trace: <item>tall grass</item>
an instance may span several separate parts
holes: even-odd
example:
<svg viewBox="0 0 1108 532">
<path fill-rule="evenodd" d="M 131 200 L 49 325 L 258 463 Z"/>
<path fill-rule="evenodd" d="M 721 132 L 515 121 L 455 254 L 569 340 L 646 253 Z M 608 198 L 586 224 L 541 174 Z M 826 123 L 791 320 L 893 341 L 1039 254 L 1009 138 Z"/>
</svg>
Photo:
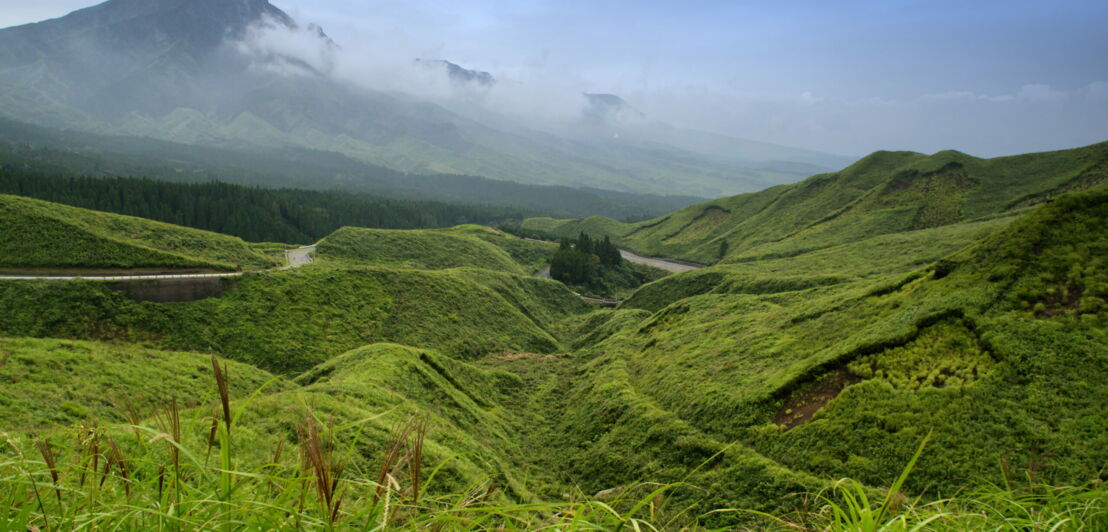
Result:
<svg viewBox="0 0 1108 532">
<path fill-rule="evenodd" d="M 313 529 L 332 530 L 707 530 L 701 523 L 718 522 L 721 515 L 739 516 L 726 528 L 873 532 L 931 530 L 1108 530 L 1108 494 L 1102 486 L 1052 487 L 1028 483 L 1028 487 L 986 486 L 948 500 L 928 503 L 906 499 L 899 491 L 923 454 L 926 438 L 895 482 L 883 495 L 851 479 L 839 481 L 827 493 L 807 494 L 803 499 L 817 504 L 784 517 L 726 508 L 698 515 L 689 508 L 671 508 L 668 495 L 683 485 L 642 484 L 619 489 L 609 501 L 578 493 L 561 502 L 519 504 L 500 494 L 496 479 L 488 479 L 459 494 L 435 493 L 434 480 L 444 464 L 426 470 L 423 448 L 428 422 L 415 416 L 394 428 L 381 453 L 376 470 L 356 467 L 348 458 L 359 451 L 359 442 L 342 434 L 348 428 L 321 421 L 309 409 L 295 429 L 297 453 L 286 453 L 286 441 L 279 441 L 263 464 L 250 468 L 236 467 L 235 446 L 233 426 L 251 402 L 231 403 L 226 368 L 213 359 L 217 398 L 209 426 L 206 407 L 191 412 L 198 423 L 182 423 L 182 413 L 173 399 L 154 410 L 149 422 L 102 426 L 93 419 L 73 429 L 74 438 L 46 437 L 15 438 L 0 433 L 0 530 L 235 530 Z M 124 406 L 126 420 L 138 417 L 137 408 Z M 217 447 L 219 459 L 212 465 L 208 458 Z M 121 445 L 136 433 L 135 444 Z"/>
<path fill-rule="evenodd" d="M 278 441 L 266 463 L 247 469 L 236 463 L 235 447 L 252 443 L 235 441 L 235 424 L 250 402 L 231 403 L 227 368 L 212 358 L 216 397 L 209 423 L 182 423 L 182 412 L 174 399 L 156 408 L 145 423 L 139 408 L 131 402 L 121 402 L 122 424 L 104 426 L 92 419 L 69 432 L 55 432 L 49 437 L 18 438 L 2 435 L 0 446 L 0 530 L 73 530 L 96 529 L 141 530 L 405 529 L 456 530 L 595 530 L 604 529 L 657 530 L 651 522 L 668 487 L 654 487 L 640 500 L 593 501 L 581 495 L 560 503 L 510 503 L 500 492 L 496 479 L 486 479 L 463 493 L 445 494 L 433 492 L 435 478 L 445 463 L 426 470 L 423 450 L 428 422 L 414 416 L 392 430 L 375 471 L 353 468 L 348 458 L 359 451 L 357 442 L 341 433 L 347 428 L 321 422 L 309 409 L 296 428 L 299 461 L 286 455 L 284 441 Z M 208 421 L 207 407 L 193 410 L 194 421 Z M 628 488 L 627 494 L 644 491 Z"/>
</svg>

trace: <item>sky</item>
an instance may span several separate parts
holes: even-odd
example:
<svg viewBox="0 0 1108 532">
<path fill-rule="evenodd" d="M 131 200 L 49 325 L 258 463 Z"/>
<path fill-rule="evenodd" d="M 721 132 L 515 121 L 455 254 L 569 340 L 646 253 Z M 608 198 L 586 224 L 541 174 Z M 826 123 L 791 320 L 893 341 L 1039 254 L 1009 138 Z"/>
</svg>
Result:
<svg viewBox="0 0 1108 532">
<path fill-rule="evenodd" d="M 684 0 L 530 0 L 270 0 L 299 21 L 318 24 L 351 56 L 444 58 L 471 68 L 488 71 L 504 82 L 554 91 L 616 93 L 652 119 L 739 137 L 848 155 L 860 155 L 884 148 L 929 152 L 953 148 L 984 157 L 1080 146 L 1108 139 L 1108 0 Z M 92 0 L 2 0 L 0 27 L 59 16 L 90 4 Z"/>
</svg>

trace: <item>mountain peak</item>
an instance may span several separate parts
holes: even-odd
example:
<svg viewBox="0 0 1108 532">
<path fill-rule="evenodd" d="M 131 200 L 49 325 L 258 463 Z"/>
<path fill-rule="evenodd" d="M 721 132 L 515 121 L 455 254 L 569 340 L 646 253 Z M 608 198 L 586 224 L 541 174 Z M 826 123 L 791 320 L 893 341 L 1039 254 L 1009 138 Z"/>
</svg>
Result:
<svg viewBox="0 0 1108 532">
<path fill-rule="evenodd" d="M 169 43 L 187 43 L 191 49 L 213 49 L 229 38 L 233 39 L 242 38 L 249 27 L 263 21 L 292 28 L 296 27 L 295 21 L 285 13 L 265 0 L 110 0 L 94 6 L 75 11 L 63 17 L 0 31 L 0 42 L 10 40 L 15 44 L 28 39 L 65 48 L 59 52 L 69 52 L 74 40 L 78 40 L 82 46 L 103 46 L 116 49 L 132 50 L 137 46 L 156 47 Z"/>
<path fill-rule="evenodd" d="M 438 59 L 421 59 L 417 58 L 414 63 L 430 68 L 438 68 L 445 69 L 451 81 L 461 84 L 475 84 L 485 87 L 489 87 L 495 84 L 496 80 L 494 76 L 488 72 L 468 69 L 446 60 Z"/>
</svg>

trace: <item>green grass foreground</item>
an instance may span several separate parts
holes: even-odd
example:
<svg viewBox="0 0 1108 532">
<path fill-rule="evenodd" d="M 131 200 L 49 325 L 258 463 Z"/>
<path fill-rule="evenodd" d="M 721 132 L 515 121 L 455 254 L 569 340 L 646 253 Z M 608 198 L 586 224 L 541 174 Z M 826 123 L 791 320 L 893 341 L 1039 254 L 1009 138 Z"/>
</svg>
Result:
<svg viewBox="0 0 1108 532">
<path fill-rule="evenodd" d="M 703 523 L 721 514 L 737 514 L 745 524 L 716 530 L 908 531 L 913 530 L 1103 530 L 1108 524 L 1108 492 L 1102 486 L 1056 487 L 1034 483 L 1015 489 L 1007 485 L 990 485 L 927 504 L 907 498 L 899 491 L 926 449 L 925 438 L 891 487 L 882 495 L 849 478 L 840 480 L 824 491 L 791 495 L 803 501 L 799 511 L 778 515 L 740 508 L 721 508 L 705 511 L 670 500 L 673 492 L 702 490 L 686 483 L 633 485 L 600 501 L 576 491 L 557 502 L 512 503 L 502 496 L 503 485 L 486 478 L 453 493 L 439 490 L 443 474 L 457 455 L 434 463 L 424 452 L 434 423 L 419 415 L 411 415 L 384 433 L 378 451 L 366 461 L 359 448 L 366 444 L 352 435 L 381 416 L 338 424 L 335 419 L 304 405 L 289 440 L 280 439 L 260 458 L 254 433 L 241 427 L 262 395 L 273 379 L 238 401 L 232 399 L 233 379 L 221 361 L 211 357 L 213 403 L 183 411 L 175 398 L 159 402 L 148 419 L 102 426 L 92 417 L 74 428 L 23 438 L 0 433 L 0 525 L 6 530 L 460 530 L 712 530 Z"/>
</svg>

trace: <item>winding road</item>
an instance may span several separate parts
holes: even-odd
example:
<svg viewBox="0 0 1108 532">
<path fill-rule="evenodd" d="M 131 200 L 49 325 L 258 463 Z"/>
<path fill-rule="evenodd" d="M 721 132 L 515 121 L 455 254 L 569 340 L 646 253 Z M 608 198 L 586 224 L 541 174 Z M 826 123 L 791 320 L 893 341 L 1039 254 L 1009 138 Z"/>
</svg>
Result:
<svg viewBox="0 0 1108 532">
<path fill-rule="evenodd" d="M 676 273 L 685 272 L 703 268 L 703 265 L 671 259 L 644 257 L 626 250 L 620 249 L 621 256 L 626 260 L 633 263 L 645 265 Z M 573 292 L 585 302 L 608 307 L 617 307 L 623 300 L 589 297 Z M 537 277 L 551 280 L 550 266 L 548 265 L 534 275 Z"/>
<path fill-rule="evenodd" d="M 644 257 L 623 249 L 620 249 L 621 256 L 629 262 L 646 265 L 674 273 L 679 273 L 703 268 L 705 266 L 699 264 L 671 259 L 660 258 Z M 534 275 L 537 277 L 550 279 L 550 266 L 548 265 Z"/>
<path fill-rule="evenodd" d="M 699 264 L 671 259 L 646 257 L 638 255 L 624 249 L 620 249 L 621 256 L 630 262 L 649 266 L 675 273 L 690 271 L 705 267 Z"/>
<path fill-rule="evenodd" d="M 125 281 L 175 279 L 192 279 L 238 277 L 247 272 L 226 272 L 224 273 L 171 274 L 104 275 L 91 274 L 87 275 L 10 275 L 0 276 L 0 280 L 75 280 L 79 279 L 94 281 Z M 312 262 L 310 254 L 317 248 L 313 245 L 290 249 L 285 251 L 286 265 L 279 270 L 286 270 L 303 266 Z"/>
<path fill-rule="evenodd" d="M 0 280 L 67 280 L 116 281 L 156 280 L 165 279 L 192 279 L 238 277 L 247 272 L 228 272 L 222 273 L 173 274 L 100 275 L 93 274 L 85 275 L 1 275 Z M 675 273 L 686 272 L 702 268 L 702 265 L 670 259 L 646 257 L 621 249 L 621 256 L 629 262 L 646 265 Z M 311 254 L 316 251 L 316 245 L 311 245 L 285 250 L 286 265 L 279 268 L 279 270 L 288 270 L 312 263 Z M 623 301 L 613 299 L 594 298 L 575 293 L 584 301 L 602 306 L 615 307 Z M 547 266 L 535 274 L 536 277 L 550 279 L 550 267 Z"/>
<path fill-rule="evenodd" d="M 317 250 L 314 244 L 309 246 L 302 246 L 298 248 L 286 250 L 285 255 L 287 265 L 280 269 L 286 270 L 303 266 L 312 262 L 311 254 Z"/>
</svg>

